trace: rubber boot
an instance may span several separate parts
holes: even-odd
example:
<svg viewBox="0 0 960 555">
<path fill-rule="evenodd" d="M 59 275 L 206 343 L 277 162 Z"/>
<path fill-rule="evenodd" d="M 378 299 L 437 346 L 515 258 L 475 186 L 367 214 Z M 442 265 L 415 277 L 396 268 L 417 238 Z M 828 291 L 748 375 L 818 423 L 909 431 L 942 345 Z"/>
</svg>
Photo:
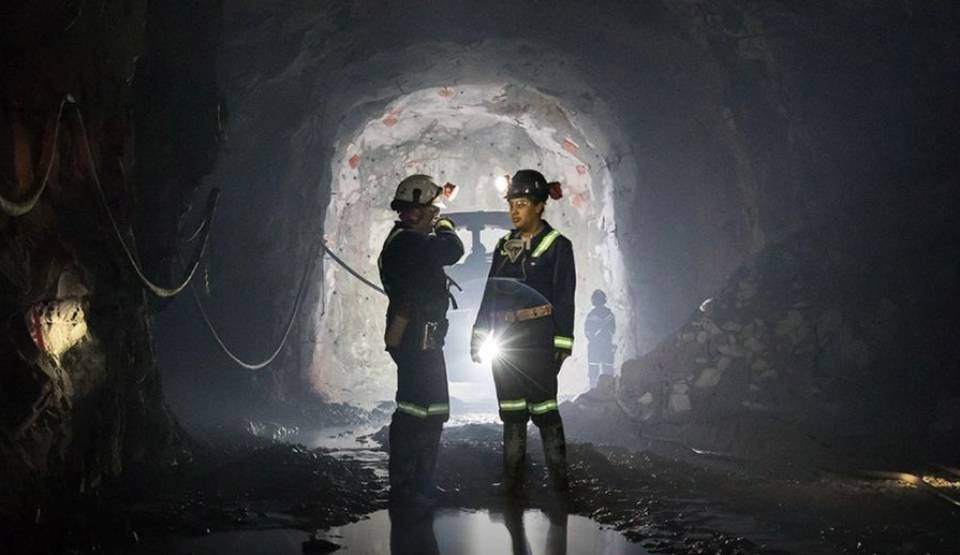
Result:
<svg viewBox="0 0 960 555">
<path fill-rule="evenodd" d="M 435 502 L 438 491 L 434 484 L 434 478 L 439 450 L 439 443 L 442 430 L 442 423 L 428 423 L 419 433 L 416 474 L 415 478 L 418 497 L 422 502 L 427 500 Z"/>
<path fill-rule="evenodd" d="M 525 467 L 526 441 L 527 423 L 505 422 L 503 428 L 503 446 L 504 476 L 503 485 L 505 493 L 509 495 L 517 495 L 522 493 Z"/>
<path fill-rule="evenodd" d="M 552 487 L 555 491 L 562 492 L 568 491 L 569 487 L 567 472 L 565 439 L 562 421 L 541 426 L 540 431 L 546 464 Z"/>
<path fill-rule="evenodd" d="M 390 500 L 391 504 L 403 504 L 411 501 L 416 488 L 415 480 L 417 467 L 416 423 L 410 421 L 410 417 L 396 413 L 392 420 L 389 433 L 389 464 Z"/>
</svg>

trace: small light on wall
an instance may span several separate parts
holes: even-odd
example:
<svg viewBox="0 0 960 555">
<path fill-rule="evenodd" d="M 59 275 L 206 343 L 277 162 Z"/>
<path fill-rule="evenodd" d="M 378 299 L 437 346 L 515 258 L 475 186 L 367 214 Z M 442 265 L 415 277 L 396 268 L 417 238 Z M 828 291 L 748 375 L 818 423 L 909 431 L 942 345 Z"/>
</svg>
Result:
<svg viewBox="0 0 960 555">
<path fill-rule="evenodd" d="M 26 316 L 26 323 L 32 339 L 38 348 L 50 356 L 59 367 L 62 355 L 71 348 L 87 337 L 87 326 L 85 314 L 85 300 L 78 298 L 69 298 L 44 301 L 33 304 L 28 310 Z"/>
</svg>

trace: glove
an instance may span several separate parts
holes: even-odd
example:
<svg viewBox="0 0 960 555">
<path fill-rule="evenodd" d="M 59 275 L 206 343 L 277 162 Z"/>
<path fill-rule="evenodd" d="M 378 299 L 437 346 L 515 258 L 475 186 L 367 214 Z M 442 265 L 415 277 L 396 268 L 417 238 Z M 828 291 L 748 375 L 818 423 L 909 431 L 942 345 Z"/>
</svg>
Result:
<svg viewBox="0 0 960 555">
<path fill-rule="evenodd" d="M 453 220 L 447 217 L 440 217 L 434 224 L 433 228 L 435 233 L 442 231 L 456 231 L 456 226 Z"/>
<path fill-rule="evenodd" d="M 559 368 L 563 363 L 570 355 L 570 352 L 562 349 L 557 349 L 554 356 L 555 360 Z"/>
</svg>

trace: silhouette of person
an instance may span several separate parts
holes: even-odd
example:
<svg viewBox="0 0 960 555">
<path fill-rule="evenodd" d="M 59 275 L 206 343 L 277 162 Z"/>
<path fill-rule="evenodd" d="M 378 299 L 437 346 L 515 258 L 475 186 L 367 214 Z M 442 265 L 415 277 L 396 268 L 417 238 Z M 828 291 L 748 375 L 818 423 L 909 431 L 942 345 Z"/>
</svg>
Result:
<svg viewBox="0 0 960 555">
<path fill-rule="evenodd" d="M 613 338 L 616 328 L 615 318 L 611 310 L 606 306 L 607 298 L 605 293 L 598 289 L 592 293 L 591 300 L 594 307 L 588 314 L 585 323 L 585 333 L 588 343 L 588 374 L 590 390 L 596 388 L 599 376 L 603 374 L 612 375 L 615 349 L 613 342 Z"/>
</svg>

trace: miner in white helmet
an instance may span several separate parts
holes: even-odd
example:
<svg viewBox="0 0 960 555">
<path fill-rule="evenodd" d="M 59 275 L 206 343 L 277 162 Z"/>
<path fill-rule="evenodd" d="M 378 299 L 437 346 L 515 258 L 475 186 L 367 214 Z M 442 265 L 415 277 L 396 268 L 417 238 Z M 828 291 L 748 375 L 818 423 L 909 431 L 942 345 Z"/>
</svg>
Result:
<svg viewBox="0 0 960 555">
<path fill-rule="evenodd" d="M 446 314 L 449 301 L 448 279 L 443 267 L 455 264 L 464 254 L 464 247 L 450 218 L 437 218 L 443 200 L 452 189 L 452 185 L 438 186 L 429 175 L 412 175 L 399 182 L 391 207 L 400 216 L 384 243 L 378 262 L 381 280 L 389 299 L 386 320 L 385 344 L 398 369 L 397 407 L 391 421 L 389 473 L 392 504 L 433 504 L 433 478 L 443 423 L 450 417 L 446 371 L 442 348 L 447 328 Z"/>
</svg>

